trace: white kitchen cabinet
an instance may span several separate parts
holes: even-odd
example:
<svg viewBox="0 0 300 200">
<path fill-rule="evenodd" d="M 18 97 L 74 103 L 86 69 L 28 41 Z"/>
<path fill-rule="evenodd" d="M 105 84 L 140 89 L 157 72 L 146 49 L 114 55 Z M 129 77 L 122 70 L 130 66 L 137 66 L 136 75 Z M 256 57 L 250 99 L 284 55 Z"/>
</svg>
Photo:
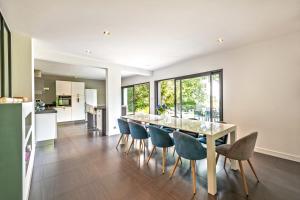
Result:
<svg viewBox="0 0 300 200">
<path fill-rule="evenodd" d="M 57 122 L 63 122 L 72 121 L 72 108 L 70 107 L 57 107 L 55 108 L 57 111 Z"/>
<path fill-rule="evenodd" d="M 71 96 L 72 94 L 72 82 L 68 81 L 56 81 L 56 96 Z"/>
<path fill-rule="evenodd" d="M 72 82 L 72 119 L 73 121 L 78 120 L 85 120 L 85 83 L 83 82 Z"/>
<path fill-rule="evenodd" d="M 85 83 L 83 82 L 72 82 L 72 95 L 83 95 L 84 97 L 85 91 Z"/>
<path fill-rule="evenodd" d="M 39 142 L 37 141 L 55 140 L 57 137 L 57 113 L 40 113 L 35 115 L 36 117 L 35 116 L 36 124 L 35 122 L 36 134 L 36 141 Z"/>
<path fill-rule="evenodd" d="M 58 81 L 57 81 L 56 82 L 56 96 L 65 95 L 71 96 L 71 107 L 57 107 L 57 122 L 63 122 L 81 120 L 85 120 L 85 83 L 83 82 Z"/>
<path fill-rule="evenodd" d="M 85 99 L 84 95 L 76 94 L 78 95 L 73 95 L 72 98 L 72 121 L 79 120 L 85 120 Z"/>
<path fill-rule="evenodd" d="M 86 104 L 94 107 L 97 107 L 97 89 L 86 89 L 85 92 L 85 98 Z"/>
</svg>

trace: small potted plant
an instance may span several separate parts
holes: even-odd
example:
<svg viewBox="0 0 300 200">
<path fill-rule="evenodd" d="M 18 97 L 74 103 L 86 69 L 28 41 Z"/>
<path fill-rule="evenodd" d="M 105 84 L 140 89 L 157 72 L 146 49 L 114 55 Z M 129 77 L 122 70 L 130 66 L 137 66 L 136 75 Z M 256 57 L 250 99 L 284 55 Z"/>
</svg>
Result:
<svg viewBox="0 0 300 200">
<path fill-rule="evenodd" d="M 164 115 L 166 112 L 167 108 L 168 107 L 164 104 L 160 105 L 157 105 L 156 109 L 157 113 L 157 114 L 162 115 Z"/>
</svg>

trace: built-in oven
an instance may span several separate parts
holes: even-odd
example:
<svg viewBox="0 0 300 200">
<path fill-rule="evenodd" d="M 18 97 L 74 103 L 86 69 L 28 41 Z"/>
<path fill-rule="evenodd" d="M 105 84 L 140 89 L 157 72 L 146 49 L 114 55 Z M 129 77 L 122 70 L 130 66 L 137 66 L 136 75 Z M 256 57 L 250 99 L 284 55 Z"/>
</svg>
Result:
<svg viewBox="0 0 300 200">
<path fill-rule="evenodd" d="M 72 105 L 72 97 L 70 96 L 57 96 L 57 106 L 64 106 L 71 107 Z"/>
</svg>

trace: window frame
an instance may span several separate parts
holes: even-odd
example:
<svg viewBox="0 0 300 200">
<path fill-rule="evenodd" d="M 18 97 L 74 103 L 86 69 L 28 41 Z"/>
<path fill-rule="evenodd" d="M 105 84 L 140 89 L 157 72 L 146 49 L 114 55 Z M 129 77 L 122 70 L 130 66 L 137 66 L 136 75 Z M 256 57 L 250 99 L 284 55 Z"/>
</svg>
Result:
<svg viewBox="0 0 300 200">
<path fill-rule="evenodd" d="M 150 93 L 150 82 L 143 82 L 141 83 L 134 84 L 123 86 L 121 86 L 121 104 L 124 105 L 124 92 L 123 92 L 125 88 L 131 88 L 132 86 L 133 90 L 133 113 L 134 115 L 136 111 L 135 108 L 135 86 L 143 84 L 147 84 L 149 86 L 149 90 L 148 94 L 149 98 L 149 115 L 150 113 L 150 98 L 151 100 Z"/>
<path fill-rule="evenodd" d="M 0 33 L 0 41 L 1 39 L 0 46 L 0 68 L 1 72 L 0 77 L 0 96 L 12 97 L 12 81 L 11 62 L 11 33 L 9 28 L 4 18 L 0 11 L 0 24 L 1 28 Z M 5 43 L 4 34 L 4 28 L 7 32 L 7 36 L 8 36 L 7 40 L 8 44 L 7 48 L 8 60 L 8 65 L 7 69 L 5 69 L 5 62 L 4 64 L 5 58 L 5 51 L 4 47 L 5 47 L 4 41 Z M 8 77 L 5 77 L 6 72 L 5 70 L 8 70 Z M 8 89 L 8 94 L 5 94 L 5 89 Z M 8 85 L 6 85 L 6 78 L 8 78 Z"/>
<path fill-rule="evenodd" d="M 223 69 L 217 69 L 219 70 L 215 70 L 204 72 L 193 74 L 175 77 L 162 79 L 154 81 L 155 92 L 155 109 L 158 103 L 158 86 L 159 82 L 169 80 L 174 80 L 174 108 L 175 116 L 177 116 L 177 100 L 176 91 L 177 93 L 176 81 L 180 81 L 180 88 L 182 80 L 200 77 L 205 76 L 209 76 L 210 84 L 210 121 L 212 121 L 212 98 L 212 76 L 215 74 L 219 74 L 220 82 L 220 105 L 219 103 L 220 111 L 220 121 L 223 121 L 224 117 L 223 119 Z M 180 97 L 182 103 L 182 94 L 180 91 Z M 182 105 L 180 102 L 180 110 L 182 110 Z M 156 110 L 156 108 L 155 110 L 155 114 L 158 114 Z M 180 117 L 181 119 L 182 117 L 182 112 Z"/>
</svg>

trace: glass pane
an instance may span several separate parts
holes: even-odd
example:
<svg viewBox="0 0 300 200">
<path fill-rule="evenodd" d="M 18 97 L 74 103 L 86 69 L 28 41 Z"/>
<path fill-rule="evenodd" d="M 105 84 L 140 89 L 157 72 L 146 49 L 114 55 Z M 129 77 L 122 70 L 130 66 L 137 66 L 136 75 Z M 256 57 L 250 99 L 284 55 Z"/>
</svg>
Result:
<svg viewBox="0 0 300 200">
<path fill-rule="evenodd" d="M 182 118 L 186 118 L 197 119 L 208 121 L 210 120 L 210 83 L 209 76 L 201 76 L 203 77 L 198 77 L 194 78 L 186 79 L 181 80 L 182 106 Z"/>
<path fill-rule="evenodd" d="M 145 83 L 143 84 L 139 84 L 134 86 L 134 106 L 135 112 L 140 113 L 149 113 L 150 109 L 149 107 L 150 97 L 150 90 L 149 83 Z"/>
<path fill-rule="evenodd" d="M 4 96 L 4 93 L 1 92 L 3 92 L 2 89 L 2 62 L 1 64 L 2 58 L 2 47 L 1 49 L 2 45 L 2 39 L 1 41 L 2 35 L 2 30 L 1 32 L 2 28 L 2 24 L 1 24 L 2 22 L 0 18 L 0 23 L 1 21 L 0 26 L 0 96 Z"/>
<path fill-rule="evenodd" d="M 9 90 L 10 84 L 9 67 L 9 35 L 8 31 L 6 27 L 4 27 L 4 59 L 4 92 L 4 96 L 8 97 L 10 94 Z"/>
<path fill-rule="evenodd" d="M 133 96 L 133 87 L 129 87 L 127 88 L 123 88 L 123 105 L 126 105 L 127 109 L 127 114 L 133 114 L 134 112 Z"/>
<path fill-rule="evenodd" d="M 221 120 L 220 115 L 220 95 L 220 74 L 218 73 L 212 75 L 212 121 L 219 121 Z"/>
<path fill-rule="evenodd" d="M 167 114 L 165 115 L 175 116 L 175 103 L 174 84 L 174 79 L 169 79 L 171 80 L 165 80 L 158 82 L 158 100 L 158 104 L 156 108 L 157 113 L 160 114 Z"/>
</svg>

